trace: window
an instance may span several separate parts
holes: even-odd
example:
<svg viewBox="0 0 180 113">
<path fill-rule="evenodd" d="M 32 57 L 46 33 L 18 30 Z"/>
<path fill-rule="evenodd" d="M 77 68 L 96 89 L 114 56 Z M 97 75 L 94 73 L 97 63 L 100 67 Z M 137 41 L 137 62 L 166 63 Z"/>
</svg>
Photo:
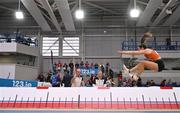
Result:
<svg viewBox="0 0 180 113">
<path fill-rule="evenodd" d="M 63 56 L 79 56 L 79 37 L 64 37 L 63 42 L 63 54 L 62 52 Z"/>
<path fill-rule="evenodd" d="M 59 56 L 59 38 L 57 37 L 43 37 L 43 42 L 42 55 L 45 56 L 51 56 L 51 49 L 53 53 L 53 56 Z"/>
</svg>

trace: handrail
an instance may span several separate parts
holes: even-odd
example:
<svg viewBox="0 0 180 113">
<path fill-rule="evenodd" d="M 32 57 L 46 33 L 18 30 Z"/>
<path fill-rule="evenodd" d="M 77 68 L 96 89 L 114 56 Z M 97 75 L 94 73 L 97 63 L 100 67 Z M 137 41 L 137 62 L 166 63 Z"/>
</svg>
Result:
<svg viewBox="0 0 180 113">
<path fill-rule="evenodd" d="M 34 41 L 30 38 L 32 37 L 29 37 L 25 38 L 25 35 L 20 33 L 12 33 L 10 34 L 0 34 L 0 43 L 3 42 L 9 42 L 7 43 L 15 42 L 23 44 L 30 46 L 32 43 L 36 48 L 38 46 L 36 41 L 34 39 Z"/>
<path fill-rule="evenodd" d="M 157 42 L 152 41 L 150 43 L 149 41 L 147 45 L 150 49 L 151 48 L 158 50 L 180 50 L 180 41 L 171 41 L 170 44 L 166 44 L 168 43 L 165 41 L 155 41 Z M 140 45 L 140 42 L 130 41 L 123 41 L 122 44 L 122 50 L 137 50 L 138 45 Z"/>
</svg>

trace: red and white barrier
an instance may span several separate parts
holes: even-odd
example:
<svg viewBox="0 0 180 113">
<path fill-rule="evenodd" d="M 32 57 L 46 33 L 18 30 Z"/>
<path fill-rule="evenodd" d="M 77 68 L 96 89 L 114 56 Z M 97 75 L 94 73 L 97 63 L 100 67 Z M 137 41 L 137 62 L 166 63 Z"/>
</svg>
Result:
<svg viewBox="0 0 180 113">
<path fill-rule="evenodd" d="M 60 108 L 77 109 L 126 109 L 130 108 L 139 109 L 180 109 L 180 88 L 170 88 L 150 87 L 113 87 L 109 88 L 87 87 L 83 87 L 63 88 L 65 87 L 57 88 L 50 87 L 24 88 L 19 88 L 1 87 L 0 90 L 0 108 L 57 108 L 62 109 Z"/>
</svg>

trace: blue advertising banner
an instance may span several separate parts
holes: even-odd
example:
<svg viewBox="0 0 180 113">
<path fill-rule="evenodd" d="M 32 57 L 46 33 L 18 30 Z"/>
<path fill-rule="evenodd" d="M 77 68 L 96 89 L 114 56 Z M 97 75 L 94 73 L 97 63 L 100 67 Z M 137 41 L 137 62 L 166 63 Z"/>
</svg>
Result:
<svg viewBox="0 0 180 113">
<path fill-rule="evenodd" d="M 96 75 L 98 73 L 99 69 L 87 68 L 89 69 L 85 68 L 80 68 L 81 71 L 81 75 Z"/>
<path fill-rule="evenodd" d="M 25 80 L 21 80 L 7 79 L 0 78 L 0 87 L 37 87 L 38 83 L 37 81 Z"/>
</svg>

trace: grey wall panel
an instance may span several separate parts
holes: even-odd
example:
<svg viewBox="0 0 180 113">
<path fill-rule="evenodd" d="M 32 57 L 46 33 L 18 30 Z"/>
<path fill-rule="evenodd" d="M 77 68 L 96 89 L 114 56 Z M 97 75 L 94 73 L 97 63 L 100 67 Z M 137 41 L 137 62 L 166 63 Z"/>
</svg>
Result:
<svg viewBox="0 0 180 113">
<path fill-rule="evenodd" d="M 107 37 L 87 37 L 86 40 L 86 56 L 117 56 L 117 50 L 120 49 L 121 49 L 121 44 L 123 39 L 116 37 L 117 38 Z"/>
</svg>

